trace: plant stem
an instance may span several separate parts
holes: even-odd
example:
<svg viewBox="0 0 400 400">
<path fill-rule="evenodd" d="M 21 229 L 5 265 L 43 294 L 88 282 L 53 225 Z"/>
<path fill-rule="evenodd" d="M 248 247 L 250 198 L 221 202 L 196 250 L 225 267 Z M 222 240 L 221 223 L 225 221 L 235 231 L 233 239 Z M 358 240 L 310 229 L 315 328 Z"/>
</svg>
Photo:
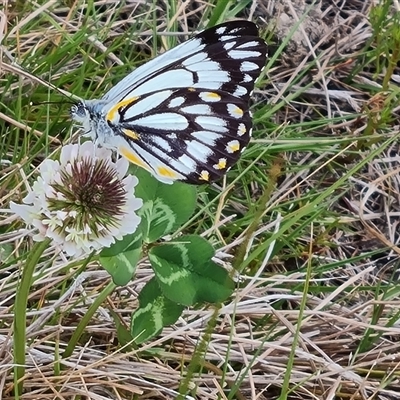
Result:
<svg viewBox="0 0 400 400">
<path fill-rule="evenodd" d="M 15 400 L 18 400 L 23 391 L 23 379 L 25 372 L 26 330 L 26 315 L 28 298 L 33 278 L 33 273 L 38 262 L 45 249 L 49 247 L 50 239 L 47 239 L 42 242 L 36 243 L 33 248 L 28 257 L 22 272 L 21 280 L 16 293 L 14 308 L 13 335 L 14 367 Z"/>
<path fill-rule="evenodd" d="M 277 158 L 270 170 L 269 175 L 270 180 L 267 187 L 266 187 L 257 204 L 257 207 L 252 221 L 247 229 L 245 237 L 243 241 L 239 246 L 236 253 L 233 263 L 233 268 L 237 271 L 242 272 L 243 268 L 242 264 L 245 258 L 246 253 L 248 244 L 252 236 L 258 227 L 261 220 L 266 210 L 266 205 L 274 189 L 275 189 L 277 180 L 281 173 L 282 169 L 283 159 Z"/>
<path fill-rule="evenodd" d="M 79 323 L 74 332 L 62 356 L 65 359 L 71 355 L 83 332 L 92 317 L 109 294 L 113 292 L 117 286 L 112 280 L 103 290 L 98 296 L 93 303 L 92 303 L 82 319 Z"/>
<path fill-rule="evenodd" d="M 219 307 L 216 307 L 213 314 L 207 324 L 203 337 L 201 337 L 199 342 L 192 357 L 188 367 L 187 366 L 185 377 L 180 381 L 179 390 L 179 395 L 177 396 L 177 400 L 183 400 L 186 396 L 189 391 L 190 384 L 195 373 L 204 364 L 203 359 L 205 355 L 207 348 L 209 341 L 210 343 L 212 332 L 213 334 L 217 321 Z"/>
</svg>

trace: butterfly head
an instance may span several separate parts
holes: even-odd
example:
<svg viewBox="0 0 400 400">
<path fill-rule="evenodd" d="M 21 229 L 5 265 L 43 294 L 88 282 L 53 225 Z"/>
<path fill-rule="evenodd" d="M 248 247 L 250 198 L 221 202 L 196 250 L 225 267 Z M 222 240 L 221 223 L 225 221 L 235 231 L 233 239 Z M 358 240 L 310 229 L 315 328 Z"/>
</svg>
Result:
<svg viewBox="0 0 400 400">
<path fill-rule="evenodd" d="M 81 100 L 74 104 L 73 104 L 70 110 L 70 114 L 72 119 L 73 120 L 83 127 L 84 132 L 84 136 L 90 137 L 96 141 L 98 136 L 96 132 L 97 131 L 93 117 L 93 112 L 90 101 Z"/>
<path fill-rule="evenodd" d="M 70 110 L 70 114 L 72 119 L 77 122 L 83 124 L 90 118 L 89 110 L 88 109 L 83 101 L 80 101 L 74 104 L 73 104 Z"/>
<path fill-rule="evenodd" d="M 104 147 L 109 148 L 113 150 L 117 150 L 119 144 L 120 138 L 117 136 L 104 117 L 102 112 L 104 105 L 103 101 L 95 100 L 81 100 L 72 105 L 70 110 L 70 114 L 73 121 L 77 122 L 83 129 L 83 136 L 88 137 L 98 145 Z"/>
</svg>

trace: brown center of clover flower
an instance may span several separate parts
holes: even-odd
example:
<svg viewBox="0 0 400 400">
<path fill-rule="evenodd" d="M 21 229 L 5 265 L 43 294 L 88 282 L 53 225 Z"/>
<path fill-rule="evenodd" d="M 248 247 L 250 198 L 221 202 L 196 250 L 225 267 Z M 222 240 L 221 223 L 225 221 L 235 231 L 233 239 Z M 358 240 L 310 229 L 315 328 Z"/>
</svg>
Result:
<svg viewBox="0 0 400 400">
<path fill-rule="evenodd" d="M 61 200 L 52 197 L 47 199 L 49 204 L 49 210 L 54 211 L 75 212 L 65 219 L 63 228 L 68 226 L 72 226 L 77 229 L 81 230 L 88 226 L 92 232 L 98 233 L 98 227 L 117 226 L 120 220 L 117 217 L 124 214 L 123 207 L 126 201 L 126 192 L 123 183 L 119 177 L 117 171 L 104 160 L 94 160 L 87 157 L 82 160 L 74 160 L 71 164 L 71 172 L 67 172 L 65 169 L 60 172 L 62 184 L 54 183 L 52 185 L 54 191 L 62 194 L 65 199 Z"/>
</svg>

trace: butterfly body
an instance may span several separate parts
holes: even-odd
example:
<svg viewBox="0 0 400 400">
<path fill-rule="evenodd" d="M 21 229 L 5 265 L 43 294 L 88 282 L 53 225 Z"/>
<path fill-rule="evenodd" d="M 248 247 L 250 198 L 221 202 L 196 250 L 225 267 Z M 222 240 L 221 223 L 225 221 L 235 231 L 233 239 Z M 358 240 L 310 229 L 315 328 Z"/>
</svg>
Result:
<svg viewBox="0 0 400 400">
<path fill-rule="evenodd" d="M 83 125 L 84 132 L 91 136 L 98 144 L 115 150 L 132 162 L 149 171 L 161 182 L 171 183 L 177 180 L 198 184 L 210 182 L 219 178 L 237 161 L 250 139 L 252 124 L 249 108 L 249 99 L 257 78 L 266 61 L 266 44 L 258 35 L 257 27 L 252 23 L 245 21 L 233 21 L 208 29 L 138 68 L 122 80 L 99 100 L 82 100 L 71 108 L 72 118 Z"/>
</svg>

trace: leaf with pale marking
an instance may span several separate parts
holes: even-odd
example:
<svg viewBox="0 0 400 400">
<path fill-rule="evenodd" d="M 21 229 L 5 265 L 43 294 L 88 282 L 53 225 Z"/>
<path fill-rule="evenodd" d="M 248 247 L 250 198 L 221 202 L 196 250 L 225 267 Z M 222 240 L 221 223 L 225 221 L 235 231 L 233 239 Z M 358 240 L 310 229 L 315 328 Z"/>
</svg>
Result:
<svg viewBox="0 0 400 400">
<path fill-rule="evenodd" d="M 135 233 L 128 235 L 108 248 L 103 249 L 100 253 L 99 260 L 104 269 L 111 275 L 113 280 L 116 285 L 123 286 L 127 284 L 132 278 L 136 270 L 137 265 L 142 253 L 142 235 L 139 229 Z"/>
<path fill-rule="evenodd" d="M 133 345 L 132 347 L 133 339 L 129 329 L 121 322 L 121 318 L 120 315 L 111 309 L 108 310 L 114 322 L 116 330 L 118 342 L 121 347 L 121 351 L 124 352 L 128 352 L 134 350 Z"/>
<path fill-rule="evenodd" d="M 171 185 L 167 185 L 159 182 L 146 171 L 141 168 L 135 167 L 134 174 L 138 177 L 140 184 L 135 187 L 135 195 L 143 200 L 143 205 L 137 214 L 142 218 L 141 226 L 145 242 L 151 243 L 172 232 L 178 228 L 188 220 L 195 210 L 196 204 L 196 188 L 180 182 L 176 182 Z"/>
<path fill-rule="evenodd" d="M 161 332 L 164 327 L 175 323 L 183 311 L 184 307 L 168 299 L 162 292 L 155 278 L 152 278 L 143 288 L 139 295 L 139 308 L 132 314 L 131 323 L 131 334 L 136 344 L 139 344 L 152 338 Z"/>
<path fill-rule="evenodd" d="M 211 259 L 214 255 L 214 249 L 208 241 L 196 235 L 188 235 L 172 241 L 160 244 L 150 249 L 149 254 L 149 258 L 156 275 L 157 280 L 163 293 L 171 300 L 179 304 L 183 304 L 189 306 L 199 302 L 207 302 L 214 303 L 226 300 L 232 293 L 235 285 L 233 281 L 226 270 L 212 261 Z"/>
</svg>

